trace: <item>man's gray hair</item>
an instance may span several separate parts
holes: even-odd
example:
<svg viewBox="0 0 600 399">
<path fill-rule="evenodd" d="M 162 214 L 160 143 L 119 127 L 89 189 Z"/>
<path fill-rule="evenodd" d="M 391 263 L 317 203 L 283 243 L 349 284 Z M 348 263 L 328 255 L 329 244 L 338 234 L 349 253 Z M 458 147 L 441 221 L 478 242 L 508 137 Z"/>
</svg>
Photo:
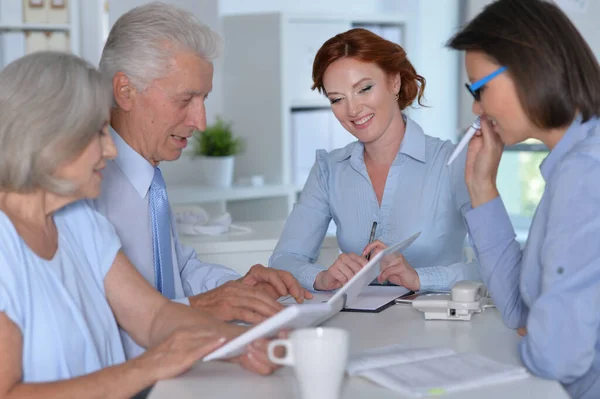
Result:
<svg viewBox="0 0 600 399">
<path fill-rule="evenodd" d="M 70 194 L 75 188 L 72 183 L 53 176 L 60 164 L 77 158 L 109 119 L 112 96 L 110 87 L 96 68 L 74 55 L 56 52 L 37 52 L 21 58 L 7 65 L 0 73 L 0 191 L 27 192 L 42 189 L 59 194 Z"/>
<path fill-rule="evenodd" d="M 194 53 L 207 61 L 211 61 L 219 56 L 222 44 L 222 40 L 218 34 L 202 23 L 191 13 L 174 6 L 158 2 L 154 2 L 134 8 L 123 15 L 116 21 L 110 32 L 101 57 L 99 68 L 105 78 L 112 80 L 116 72 L 122 72 L 128 77 L 136 89 L 142 91 L 146 90 L 152 81 L 167 75 L 169 65 L 174 55 L 181 51 Z"/>
</svg>

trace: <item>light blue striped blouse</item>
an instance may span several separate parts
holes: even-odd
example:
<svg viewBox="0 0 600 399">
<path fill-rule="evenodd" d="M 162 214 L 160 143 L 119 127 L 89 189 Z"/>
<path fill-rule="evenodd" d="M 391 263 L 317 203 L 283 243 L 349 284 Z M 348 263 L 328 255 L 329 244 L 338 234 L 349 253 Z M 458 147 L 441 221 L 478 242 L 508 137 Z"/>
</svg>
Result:
<svg viewBox="0 0 600 399">
<path fill-rule="evenodd" d="M 470 201 L 464 181 L 464 167 L 466 154 L 462 154 L 449 168 L 446 163 L 454 148 L 452 143 L 425 135 L 418 124 L 404 116 L 406 123 L 405 137 L 389 172 L 380 207 L 364 163 L 364 145 L 359 141 L 328 153 L 323 150 L 317 151 L 316 160 L 300 197 L 286 223 L 279 241 L 269 262 L 270 266 L 291 272 L 305 288 L 312 290 L 316 275 L 331 265 L 315 264 L 325 234 L 332 217 L 337 227 L 337 240 L 342 252 L 360 254 L 368 242 L 373 221 L 377 222 L 376 238 L 389 245 L 407 238 L 420 230 L 422 235 L 404 252 L 407 261 L 418 271 L 422 290 L 450 288 L 454 282 L 462 280 L 480 280 L 477 262 L 465 263 L 463 247 L 466 234 L 463 213 L 470 208 Z"/>
<path fill-rule="evenodd" d="M 599 242 L 600 231 L 600 119 L 594 118 L 582 124 L 580 119 L 576 120 L 542 163 L 540 170 L 546 184 L 544 193 L 534 215 L 525 248 L 521 250 L 502 200 L 498 197 L 466 213 L 465 217 L 480 262 L 483 279 L 508 328 L 526 327 L 528 332 L 518 346 L 522 361 L 535 375 L 562 382 L 572 398 L 583 399 L 600 399 L 600 248 Z"/>
</svg>

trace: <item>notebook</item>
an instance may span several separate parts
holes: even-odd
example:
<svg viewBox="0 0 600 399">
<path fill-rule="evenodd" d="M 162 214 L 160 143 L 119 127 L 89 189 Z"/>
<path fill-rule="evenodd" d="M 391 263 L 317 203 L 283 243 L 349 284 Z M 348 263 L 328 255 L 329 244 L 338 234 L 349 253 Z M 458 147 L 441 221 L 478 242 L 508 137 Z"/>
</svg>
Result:
<svg viewBox="0 0 600 399">
<path fill-rule="evenodd" d="M 476 353 L 458 353 L 451 349 L 445 348 L 408 348 L 402 345 L 393 345 L 369 350 L 350 357 L 347 369 L 349 376 L 361 376 L 384 387 L 408 396 L 419 397 L 433 395 L 438 395 L 527 378 L 529 374 L 524 367 L 500 363 Z"/>
<path fill-rule="evenodd" d="M 359 312 L 378 313 L 393 305 L 400 298 L 414 292 L 402 286 L 388 285 L 376 285 L 378 286 L 369 285 L 363 289 L 355 299 L 345 305 L 342 311 L 349 312 Z M 319 303 L 328 301 L 335 293 L 313 293 L 313 299 L 309 300 L 305 300 L 304 304 Z M 297 305 L 294 297 L 288 296 L 279 300 L 284 306 Z"/>
<path fill-rule="evenodd" d="M 406 239 L 387 248 L 376 255 L 341 288 L 329 298 L 318 303 L 298 304 L 288 306 L 278 313 L 251 328 L 247 331 L 204 357 L 203 361 L 207 361 L 235 357 L 244 353 L 247 345 L 259 338 L 274 337 L 281 329 L 292 329 L 316 326 L 327 320 L 355 301 L 363 289 L 378 275 L 380 263 L 390 261 L 394 258 L 394 254 L 402 251 L 409 247 L 421 233 L 419 232 Z"/>
</svg>

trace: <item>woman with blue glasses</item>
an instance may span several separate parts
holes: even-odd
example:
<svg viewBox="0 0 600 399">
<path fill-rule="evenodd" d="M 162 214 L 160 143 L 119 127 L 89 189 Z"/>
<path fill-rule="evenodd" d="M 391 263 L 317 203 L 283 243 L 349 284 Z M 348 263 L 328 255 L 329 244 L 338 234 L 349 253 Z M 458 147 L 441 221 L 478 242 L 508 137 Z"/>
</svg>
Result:
<svg viewBox="0 0 600 399">
<path fill-rule="evenodd" d="M 600 398 L 600 244 L 600 184 L 600 68 L 594 55 L 580 34 L 558 7 L 548 2 L 536 0 L 521 1 L 501 0 L 490 5 L 448 42 L 451 48 L 466 51 L 466 68 L 472 84 L 467 86 L 475 99 L 472 110 L 482 117 L 481 129 L 470 142 L 465 169 L 465 178 L 473 207 L 464 216 L 479 260 L 481 275 L 508 327 L 517 329 L 523 338 L 519 345 L 522 361 L 531 372 L 544 378 L 560 381 L 574 398 Z M 541 140 L 551 151 L 540 167 L 546 187 L 533 219 L 526 246 L 521 250 L 506 210 L 496 187 L 496 176 L 504 144 L 512 145 L 530 138 Z"/>
</svg>

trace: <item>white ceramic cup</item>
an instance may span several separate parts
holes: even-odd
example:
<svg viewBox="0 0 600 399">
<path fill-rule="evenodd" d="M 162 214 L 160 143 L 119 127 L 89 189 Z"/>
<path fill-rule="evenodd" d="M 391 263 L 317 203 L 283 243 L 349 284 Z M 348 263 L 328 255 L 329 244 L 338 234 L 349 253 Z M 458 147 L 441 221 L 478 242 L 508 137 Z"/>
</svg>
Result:
<svg viewBox="0 0 600 399">
<path fill-rule="evenodd" d="M 320 328 L 299 329 L 291 332 L 288 339 L 280 339 L 271 341 L 268 346 L 268 357 L 274 363 L 294 367 L 301 393 L 303 399 L 335 399 L 339 398 L 343 379 L 348 359 L 349 343 L 349 335 L 346 330 L 335 328 Z M 275 352 L 276 348 L 281 346 L 286 348 L 286 353 L 284 357 L 276 357 Z"/>
</svg>

